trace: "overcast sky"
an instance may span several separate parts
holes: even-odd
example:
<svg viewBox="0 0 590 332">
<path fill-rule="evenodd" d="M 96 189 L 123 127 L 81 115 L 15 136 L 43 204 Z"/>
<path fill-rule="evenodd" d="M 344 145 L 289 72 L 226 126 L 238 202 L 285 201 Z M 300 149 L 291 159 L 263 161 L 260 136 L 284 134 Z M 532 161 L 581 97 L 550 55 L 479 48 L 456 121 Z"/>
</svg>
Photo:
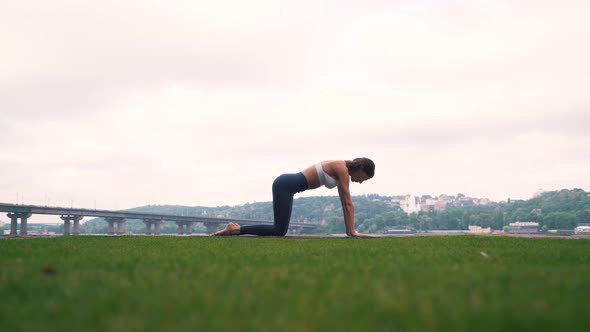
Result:
<svg viewBox="0 0 590 332">
<path fill-rule="evenodd" d="M 49 1 L 3 1 L 0 19 L 0 202 L 108 209 L 123 209 L 147 204 L 230 205 L 271 200 L 271 182 L 282 173 L 297 172 L 321 160 L 367 156 L 376 162 L 375 178 L 351 189 L 353 194 L 463 194 L 497 200 L 531 197 L 535 191 L 568 188 L 590 189 L 590 2 L 583 0 L 544 1 L 463 0 L 445 1 L 328 0 L 292 1 L 262 0 L 239 1 L 159 0 Z M 337 195 L 337 191 L 323 188 L 299 195 Z"/>
</svg>

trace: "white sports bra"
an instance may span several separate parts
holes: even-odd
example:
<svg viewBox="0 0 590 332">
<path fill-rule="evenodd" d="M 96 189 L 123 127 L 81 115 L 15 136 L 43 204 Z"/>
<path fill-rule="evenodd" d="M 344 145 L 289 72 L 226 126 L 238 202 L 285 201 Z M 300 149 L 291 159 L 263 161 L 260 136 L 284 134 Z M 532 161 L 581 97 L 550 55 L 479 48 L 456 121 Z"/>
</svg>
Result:
<svg viewBox="0 0 590 332">
<path fill-rule="evenodd" d="M 331 189 L 337 186 L 337 181 L 328 174 L 324 172 L 321 162 L 315 165 L 317 170 L 318 176 L 320 182 L 320 186 L 323 185 L 328 188 Z"/>
</svg>

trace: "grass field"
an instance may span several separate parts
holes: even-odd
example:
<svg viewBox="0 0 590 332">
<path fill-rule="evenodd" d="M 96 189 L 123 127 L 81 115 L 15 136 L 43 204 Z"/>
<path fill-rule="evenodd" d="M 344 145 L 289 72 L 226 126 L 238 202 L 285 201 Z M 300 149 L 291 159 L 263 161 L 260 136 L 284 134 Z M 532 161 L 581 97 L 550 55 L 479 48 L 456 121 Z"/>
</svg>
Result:
<svg viewBox="0 0 590 332">
<path fill-rule="evenodd" d="M 6 331 L 285 331 L 503 331 L 582 331 L 590 327 L 590 240 L 509 238 L 505 237 L 454 236 L 368 239 L 333 238 L 179 237 L 67 237 L 0 240 L 0 331 Z"/>
</svg>

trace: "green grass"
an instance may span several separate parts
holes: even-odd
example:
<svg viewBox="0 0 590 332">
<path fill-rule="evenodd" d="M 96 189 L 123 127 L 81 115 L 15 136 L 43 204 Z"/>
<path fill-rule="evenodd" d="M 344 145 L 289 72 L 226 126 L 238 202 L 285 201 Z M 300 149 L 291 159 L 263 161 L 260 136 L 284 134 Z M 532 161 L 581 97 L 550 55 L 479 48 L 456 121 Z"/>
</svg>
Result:
<svg viewBox="0 0 590 332">
<path fill-rule="evenodd" d="M 211 331 L 220 330 L 243 331 L 470 331 L 582 331 L 590 325 L 590 240 L 460 236 L 368 239 L 333 238 L 106 237 L 70 237 L 0 240 L 0 331 Z"/>
</svg>

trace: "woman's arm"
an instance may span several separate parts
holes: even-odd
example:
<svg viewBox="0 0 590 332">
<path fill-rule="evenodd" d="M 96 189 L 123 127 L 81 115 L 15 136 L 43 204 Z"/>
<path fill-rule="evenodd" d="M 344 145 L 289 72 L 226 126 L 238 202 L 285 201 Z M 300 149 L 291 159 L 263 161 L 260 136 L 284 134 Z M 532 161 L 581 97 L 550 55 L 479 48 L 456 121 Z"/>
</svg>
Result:
<svg viewBox="0 0 590 332">
<path fill-rule="evenodd" d="M 338 189 L 339 195 L 341 202 L 344 215 L 344 219 L 346 231 L 346 235 L 354 237 L 370 237 L 370 236 L 363 234 L 358 233 L 355 228 L 355 220 L 354 207 L 350 193 L 349 187 L 350 185 L 350 179 L 347 168 L 345 163 L 343 163 L 344 170 L 342 167 L 337 167 L 336 169 L 338 176 Z"/>
<path fill-rule="evenodd" d="M 354 219 L 354 206 L 350 195 L 349 186 L 349 178 L 339 180 L 338 187 L 339 196 L 340 198 L 344 215 L 344 220 L 346 232 L 347 235 L 350 236 L 355 232 Z"/>
</svg>

